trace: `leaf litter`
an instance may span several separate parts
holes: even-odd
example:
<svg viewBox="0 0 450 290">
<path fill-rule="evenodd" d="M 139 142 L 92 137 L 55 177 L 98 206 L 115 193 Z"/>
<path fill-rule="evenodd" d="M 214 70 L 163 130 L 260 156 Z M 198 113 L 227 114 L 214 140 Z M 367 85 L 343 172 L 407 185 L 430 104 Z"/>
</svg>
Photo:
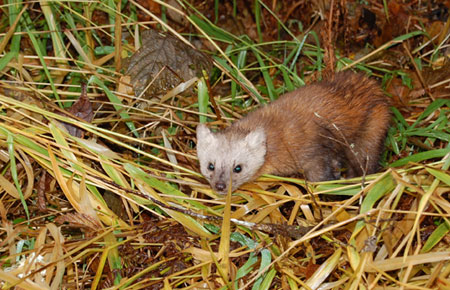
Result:
<svg viewBox="0 0 450 290">
<path fill-rule="evenodd" d="M 450 150 L 448 57 L 449 1 L 398 2 L 361 4 L 350 1 L 299 2 L 291 6 L 274 3 L 240 1 L 217 4 L 207 2 L 151 3 L 130 1 L 120 7 L 101 0 L 92 10 L 79 3 L 63 1 L 25 6 L 20 3 L 0 4 L 6 25 L 1 26 L 0 143 L 2 171 L 0 182 L 2 197 L 0 201 L 2 266 L 0 273 L 2 287 L 32 289 L 67 288 L 156 289 L 167 288 L 224 289 L 321 289 L 359 288 L 446 289 L 449 285 Z M 393 123 L 387 138 L 383 160 L 385 167 L 380 173 L 355 179 L 310 183 L 300 178 L 264 176 L 225 198 L 216 196 L 200 175 L 195 156 L 195 127 L 200 118 L 221 127 L 282 92 L 329 76 L 345 67 L 369 73 L 378 78 L 393 101 Z M 130 57 L 131 64 L 121 72 L 117 66 L 123 56 Z M 193 77 L 205 84 L 202 89 L 194 87 Z M 204 53 L 185 44 L 187 39 Z M 131 75 L 130 81 L 124 81 L 124 71 Z M 159 32 L 168 28 L 175 34 Z M 184 83 L 183 89 L 171 90 Z M 121 35 L 122 43 L 113 38 Z"/>
</svg>

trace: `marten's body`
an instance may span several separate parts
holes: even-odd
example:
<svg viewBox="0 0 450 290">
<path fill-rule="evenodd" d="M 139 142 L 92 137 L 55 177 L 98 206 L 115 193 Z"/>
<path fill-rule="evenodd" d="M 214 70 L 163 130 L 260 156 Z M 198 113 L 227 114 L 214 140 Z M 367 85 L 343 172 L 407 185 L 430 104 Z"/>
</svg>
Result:
<svg viewBox="0 0 450 290">
<path fill-rule="evenodd" d="M 253 180 L 262 174 L 270 174 L 288 176 L 303 172 L 308 181 L 322 181 L 340 178 L 341 169 L 345 167 L 347 178 L 376 172 L 390 120 L 389 102 L 376 82 L 362 75 L 349 72 L 335 74 L 334 80 L 320 82 L 303 87 L 282 96 L 276 101 L 250 113 L 221 132 L 213 133 L 204 125 L 199 125 L 197 129 L 197 151 L 202 173 L 218 193 L 227 193 L 231 174 L 233 191 L 243 184 Z"/>
</svg>

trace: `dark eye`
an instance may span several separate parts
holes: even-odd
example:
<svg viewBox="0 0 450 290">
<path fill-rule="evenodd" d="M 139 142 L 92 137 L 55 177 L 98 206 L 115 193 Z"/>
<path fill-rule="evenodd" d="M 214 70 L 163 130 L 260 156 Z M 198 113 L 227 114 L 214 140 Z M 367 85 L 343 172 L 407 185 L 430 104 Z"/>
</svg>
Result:
<svg viewBox="0 0 450 290">
<path fill-rule="evenodd" d="M 239 173 L 243 170 L 242 169 L 241 165 L 237 165 L 233 170 L 235 173 Z"/>
<path fill-rule="evenodd" d="M 214 171 L 215 168 L 213 164 L 211 163 L 209 163 L 208 168 L 210 171 Z"/>
</svg>

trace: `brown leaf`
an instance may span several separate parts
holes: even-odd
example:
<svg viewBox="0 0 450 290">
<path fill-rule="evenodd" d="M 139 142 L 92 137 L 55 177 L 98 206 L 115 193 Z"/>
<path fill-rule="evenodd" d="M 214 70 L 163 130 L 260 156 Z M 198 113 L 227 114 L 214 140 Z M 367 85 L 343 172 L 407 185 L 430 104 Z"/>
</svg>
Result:
<svg viewBox="0 0 450 290">
<path fill-rule="evenodd" d="M 68 213 L 68 214 L 60 216 L 55 219 L 55 222 L 59 224 L 65 224 L 71 227 L 85 229 L 85 230 L 95 232 L 102 228 L 101 224 L 99 224 L 97 220 L 94 219 L 87 215 L 79 213 Z"/>
<path fill-rule="evenodd" d="M 432 94 L 434 98 L 448 98 L 450 95 L 450 90 L 448 86 L 450 82 L 450 62 L 446 62 L 444 65 L 437 69 L 434 69 L 430 67 L 425 67 L 422 72 L 423 78 L 424 78 L 424 82 L 429 89 Z M 422 87 L 417 85 L 415 90 L 411 92 L 411 99 L 417 98 L 423 95 L 426 91 Z"/>
<path fill-rule="evenodd" d="M 46 170 L 44 170 L 41 175 L 41 177 L 38 183 L 36 184 L 37 186 L 38 204 L 37 202 L 38 209 L 42 212 L 46 212 L 47 210 L 45 197 L 45 193 L 46 191 L 49 187 L 49 182 L 52 178 L 48 175 Z"/>
<path fill-rule="evenodd" d="M 136 2 L 147 10 L 151 12 L 155 15 L 160 17 L 161 15 L 161 5 L 152 0 L 137 0 Z M 138 21 L 142 22 L 146 21 L 150 21 L 153 19 L 149 15 L 140 9 L 139 8 L 137 12 L 138 20 Z M 156 24 L 151 24 L 152 27 L 156 27 Z M 171 11 L 171 8 L 167 10 Z"/>
<path fill-rule="evenodd" d="M 187 26 L 189 23 L 189 22 L 186 17 L 175 10 L 173 9 L 167 9 L 166 11 L 168 18 L 175 22 L 176 23 L 183 26 Z M 183 7 L 179 4 L 177 0 L 167 0 L 166 3 L 171 6 L 177 9 L 178 10 L 183 11 Z"/>
<path fill-rule="evenodd" d="M 89 123 L 93 120 L 93 112 L 92 105 L 87 95 L 87 91 L 86 84 L 82 84 L 82 91 L 80 97 L 70 108 L 68 112 L 77 117 L 84 120 Z M 80 128 L 71 124 L 63 122 L 63 124 L 68 131 L 72 136 L 78 137 L 82 137 L 83 132 Z"/>
<path fill-rule="evenodd" d="M 404 85 L 402 81 L 399 77 L 394 77 L 388 84 L 386 88 L 386 90 L 392 97 L 393 102 L 394 106 L 398 107 L 407 106 L 409 102 L 409 94 L 411 90 L 405 85 Z"/>
<path fill-rule="evenodd" d="M 207 56 L 182 42 L 174 36 L 162 34 L 154 30 L 147 30 L 142 33 L 142 46 L 129 60 L 128 66 L 126 68 L 126 74 L 131 76 L 131 80 L 136 96 L 140 96 L 145 89 L 151 84 L 149 88 L 145 91 L 144 98 L 149 98 L 154 95 L 162 93 L 173 88 L 182 82 L 186 81 L 196 76 L 201 76 L 203 70 L 210 71 L 212 65 Z"/>
<path fill-rule="evenodd" d="M 311 277 L 320 266 L 312 262 L 310 259 L 305 272 L 305 276 L 308 280 Z"/>
<path fill-rule="evenodd" d="M 389 21 L 385 22 L 385 23 L 382 29 L 381 38 L 382 43 L 385 43 L 395 37 L 399 36 L 405 32 L 408 25 L 409 17 L 409 12 L 406 4 L 400 3 L 396 1 L 390 1 L 388 5 L 388 9 Z"/>
<path fill-rule="evenodd" d="M 71 107 L 68 111 L 70 113 L 79 118 L 84 120 L 89 123 L 91 122 L 93 118 L 93 114 L 92 105 L 88 97 L 87 96 L 87 88 L 85 84 L 82 84 L 82 91 L 80 97 Z"/>
<path fill-rule="evenodd" d="M 103 195 L 103 197 L 109 209 L 111 209 L 116 215 L 122 219 L 126 218 L 126 213 L 122 200 L 119 195 L 116 194 L 108 190 L 106 190 Z"/>
<path fill-rule="evenodd" d="M 435 45 L 439 45 L 439 39 L 438 37 L 441 33 L 444 27 L 444 23 L 440 21 L 434 21 L 427 27 L 427 31 L 430 37 Z"/>
</svg>

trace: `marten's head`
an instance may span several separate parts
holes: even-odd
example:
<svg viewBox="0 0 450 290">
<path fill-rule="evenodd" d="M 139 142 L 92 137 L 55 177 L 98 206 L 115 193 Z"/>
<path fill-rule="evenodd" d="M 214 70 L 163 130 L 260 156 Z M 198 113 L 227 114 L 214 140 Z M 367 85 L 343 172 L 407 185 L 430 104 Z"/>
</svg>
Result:
<svg viewBox="0 0 450 290">
<path fill-rule="evenodd" d="M 228 130 L 224 132 L 213 133 L 203 124 L 197 125 L 197 154 L 200 164 L 200 168 L 202 173 L 209 182 L 212 188 L 219 194 L 224 194 L 228 193 L 230 181 L 232 185 L 230 190 L 234 191 L 241 185 L 251 180 L 256 177 L 255 175 L 264 163 L 266 151 L 266 135 L 262 127 L 248 133 L 236 132 L 232 130 Z"/>
</svg>

